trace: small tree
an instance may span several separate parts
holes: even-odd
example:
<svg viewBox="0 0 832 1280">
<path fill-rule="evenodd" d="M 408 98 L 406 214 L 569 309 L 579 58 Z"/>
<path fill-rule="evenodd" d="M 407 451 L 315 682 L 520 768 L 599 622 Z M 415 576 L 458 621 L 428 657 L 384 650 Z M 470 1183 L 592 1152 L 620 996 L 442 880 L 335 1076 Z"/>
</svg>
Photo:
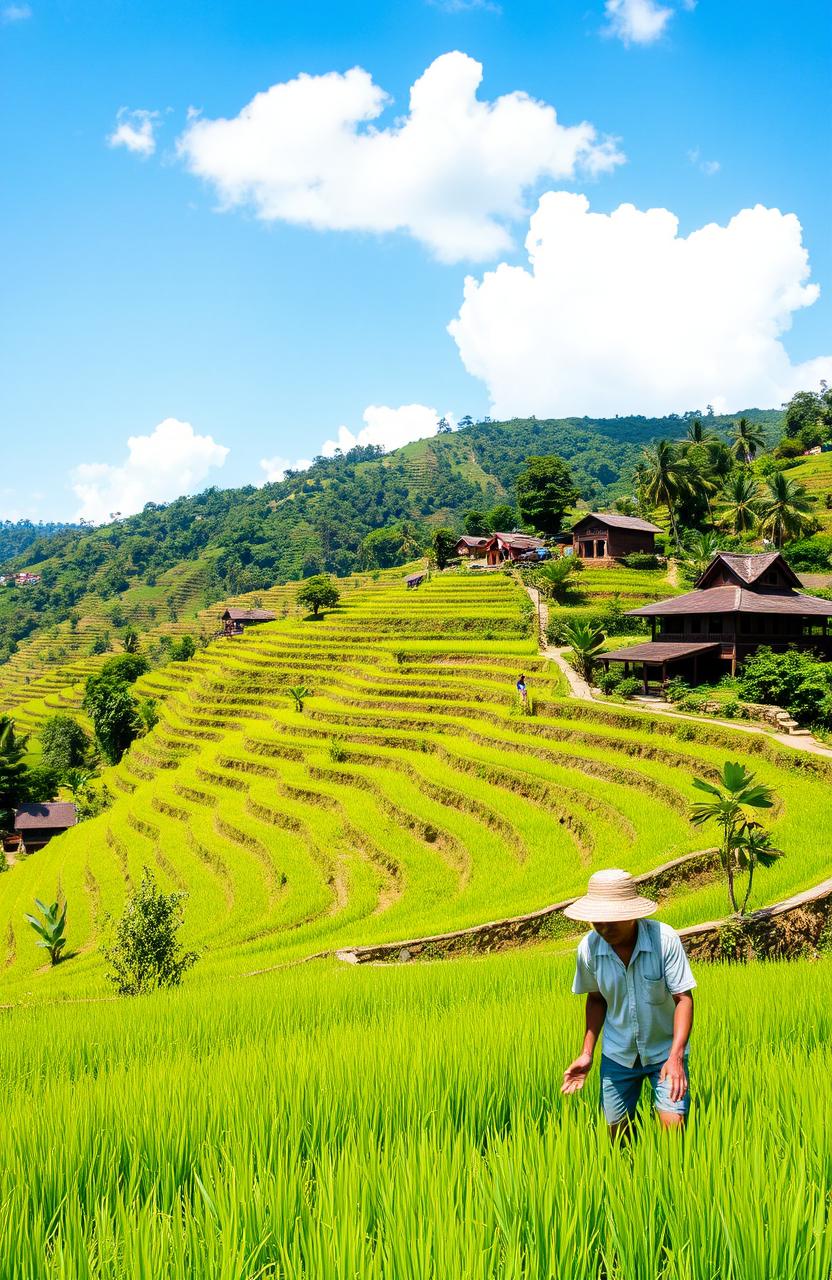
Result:
<svg viewBox="0 0 832 1280">
<path fill-rule="evenodd" d="M 122 640 L 123 648 L 126 653 L 133 654 L 139 653 L 140 641 L 138 632 L 132 627 L 128 627 L 123 636 Z"/>
<path fill-rule="evenodd" d="M 588 681 L 591 677 L 595 660 L 603 646 L 606 636 L 603 630 L 597 627 L 591 622 L 577 620 L 564 627 L 563 634 L 565 641 L 571 648 L 577 670 Z"/>
<path fill-rule="evenodd" d="M 302 713 L 305 699 L 311 695 L 312 691 L 304 685 L 297 685 L 287 687 L 287 692 L 294 700 L 296 712 Z"/>
<path fill-rule="evenodd" d="M 159 888 L 151 871 L 144 866 L 140 885 L 128 898 L 123 914 L 115 928 L 112 941 L 101 950 L 110 967 L 107 977 L 121 995 L 143 994 L 156 989 L 180 985 L 183 975 L 198 959 L 197 953 L 184 950 L 177 934 L 183 923 L 182 903 L 188 895 L 180 892 L 166 893 Z"/>
<path fill-rule="evenodd" d="M 444 569 L 455 554 L 458 537 L 451 528 L 439 527 L 434 530 L 432 541 L 432 549 L 437 568 Z"/>
<path fill-rule="evenodd" d="M 543 593 L 557 602 L 562 602 L 567 596 L 575 575 L 581 571 L 583 567 L 581 561 L 573 556 L 563 556 L 558 559 L 550 561 L 542 566 L 535 575 L 535 582 Z"/>
<path fill-rule="evenodd" d="M 573 484 L 569 469 L 563 459 L 555 454 L 528 458 L 526 468 L 518 477 L 516 484 L 517 501 L 521 516 L 530 525 L 546 534 L 553 535 L 560 531 L 565 512 L 581 496 Z"/>
<path fill-rule="evenodd" d="M 90 746 L 90 741 L 87 734 L 79 723 L 72 717 L 63 713 L 58 713 L 47 718 L 40 732 L 43 762 L 64 775 L 70 770 L 82 768 L 88 757 Z"/>
<path fill-rule="evenodd" d="M 340 593 L 332 578 L 326 574 L 318 574 L 309 578 L 299 589 L 296 597 L 298 605 L 310 609 L 314 617 L 318 616 L 319 610 L 323 608 L 333 608 L 339 603 Z"/>
<path fill-rule="evenodd" d="M 65 929 L 67 909 L 66 902 L 61 911 L 57 901 L 48 906 L 36 898 L 35 903 L 43 919 L 41 920 L 27 913 L 25 917 L 38 936 L 37 946 L 47 950 L 52 966 L 57 965 L 61 957 L 61 953 L 66 944 Z"/>
<path fill-rule="evenodd" d="M 136 701 L 131 694 L 128 685 L 122 680 L 101 675 L 88 677 L 83 705 L 92 720 L 101 753 L 110 764 L 118 763 L 128 746 L 141 732 L 142 726 L 138 714 Z"/>
<path fill-rule="evenodd" d="M 9 715 L 0 715 L 0 832 L 10 830 L 13 824 L 14 812 L 18 805 L 28 798 L 28 772 L 25 761 L 27 738 L 16 733 L 14 720 Z"/>
<path fill-rule="evenodd" d="M 729 900 L 735 914 L 745 914 L 750 897 L 754 873 L 757 866 L 769 866 L 784 854 L 772 845 L 771 838 L 758 823 L 749 818 L 746 810 L 769 808 L 774 804 L 773 790 L 767 785 L 755 782 L 755 777 L 741 763 L 725 762 L 717 786 L 696 777 L 693 781 L 694 787 L 708 794 L 712 798 L 692 804 L 690 820 L 697 827 L 713 820 L 721 831 L 719 851 L 720 863 L 726 876 Z M 748 878 L 742 904 L 738 904 L 736 889 L 736 876 L 745 872 Z"/>
<path fill-rule="evenodd" d="M 196 643 L 191 635 L 187 634 L 174 643 L 171 652 L 171 657 L 174 662 L 186 662 L 190 660 L 196 652 Z"/>
</svg>

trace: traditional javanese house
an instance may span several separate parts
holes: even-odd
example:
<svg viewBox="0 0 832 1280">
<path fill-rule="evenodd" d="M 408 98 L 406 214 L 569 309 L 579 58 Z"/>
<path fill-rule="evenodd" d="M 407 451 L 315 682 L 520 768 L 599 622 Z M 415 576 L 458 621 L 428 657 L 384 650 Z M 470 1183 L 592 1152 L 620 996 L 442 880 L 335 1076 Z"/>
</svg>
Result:
<svg viewBox="0 0 832 1280">
<path fill-rule="evenodd" d="M 515 561 L 530 557 L 546 546 L 543 540 L 530 535 L 515 533 L 507 533 L 495 532 L 488 541 L 486 550 L 487 564 L 492 565 L 499 565 L 507 561 Z"/>
<path fill-rule="evenodd" d="M 692 684 L 719 679 L 724 673 L 734 674 L 743 660 L 764 646 L 781 651 L 793 646 L 829 658 L 832 647 L 828 621 L 832 614 L 832 602 L 799 592 L 800 581 L 779 552 L 740 554 L 718 552 L 689 593 L 628 611 L 628 616 L 650 618 L 652 640 L 600 654 L 599 661 L 608 669 L 610 662 L 624 663 L 624 674 L 639 674 L 647 691 L 650 681 L 665 683 L 672 676 L 680 676 Z"/>
<path fill-rule="evenodd" d="M 250 609 L 231 607 L 222 612 L 221 619 L 223 626 L 223 635 L 228 636 L 234 636 L 242 634 L 247 627 L 275 620 L 277 615 L 271 611 L 256 608 Z"/>
<path fill-rule="evenodd" d="M 14 828 L 23 850 L 28 854 L 43 847 L 55 836 L 77 824 L 77 810 L 75 804 L 67 802 L 26 803 L 15 811 Z"/>
<path fill-rule="evenodd" d="M 490 536 L 475 536 L 465 535 L 460 538 L 456 545 L 456 555 L 464 558 L 484 556 L 491 540 Z"/>
<path fill-rule="evenodd" d="M 608 563 L 633 553 L 655 554 L 655 534 L 662 531 L 657 526 L 640 518 L 621 515 L 617 513 L 589 513 L 577 519 L 572 530 L 573 555 L 583 560 Z"/>
</svg>

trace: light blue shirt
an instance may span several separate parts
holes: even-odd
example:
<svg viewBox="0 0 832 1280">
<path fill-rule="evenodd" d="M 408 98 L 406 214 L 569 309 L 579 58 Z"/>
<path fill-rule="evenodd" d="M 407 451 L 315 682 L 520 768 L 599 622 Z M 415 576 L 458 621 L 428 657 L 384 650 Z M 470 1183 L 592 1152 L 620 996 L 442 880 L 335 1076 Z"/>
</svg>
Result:
<svg viewBox="0 0 832 1280">
<path fill-rule="evenodd" d="M 599 992 L 607 1003 L 607 1010 L 603 1030 L 603 1055 L 624 1066 L 632 1068 L 638 1055 L 644 1066 L 662 1062 L 668 1057 L 672 1043 L 675 1006 L 673 996 L 694 989 L 696 985 L 680 938 L 670 925 L 642 918 L 638 923 L 638 935 L 629 965 L 625 966 L 612 947 L 593 930 L 583 937 L 578 945 L 576 969 L 572 990 L 575 994 Z"/>
</svg>

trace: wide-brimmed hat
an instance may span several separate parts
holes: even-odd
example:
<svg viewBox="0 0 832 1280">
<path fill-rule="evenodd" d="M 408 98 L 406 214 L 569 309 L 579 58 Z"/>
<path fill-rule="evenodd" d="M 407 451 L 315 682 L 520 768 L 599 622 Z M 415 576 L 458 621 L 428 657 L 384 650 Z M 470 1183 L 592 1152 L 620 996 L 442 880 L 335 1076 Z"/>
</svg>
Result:
<svg viewBox="0 0 832 1280">
<path fill-rule="evenodd" d="M 651 915 L 657 908 L 657 903 L 638 894 L 635 880 L 630 873 L 619 869 L 606 869 L 594 873 L 589 880 L 587 893 L 563 909 L 563 914 L 571 919 L 590 922 L 611 922 L 631 920 Z"/>
</svg>

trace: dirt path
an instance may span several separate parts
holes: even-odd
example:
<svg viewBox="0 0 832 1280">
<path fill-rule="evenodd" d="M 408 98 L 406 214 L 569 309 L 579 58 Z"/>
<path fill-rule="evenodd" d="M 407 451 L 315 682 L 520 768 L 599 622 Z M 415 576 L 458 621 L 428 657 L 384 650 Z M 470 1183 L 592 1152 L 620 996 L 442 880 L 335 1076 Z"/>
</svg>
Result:
<svg viewBox="0 0 832 1280">
<path fill-rule="evenodd" d="M 757 725 L 745 724 L 737 721 L 698 716 L 673 709 L 670 704 L 661 705 L 633 704 L 636 708 L 654 715 L 708 725 L 719 725 L 742 733 L 762 735 L 789 748 L 832 759 L 832 750 L 810 735 L 793 735 L 776 733 Z M 549 616 L 548 605 L 536 588 L 523 584 L 536 609 L 539 620 L 539 652 L 554 662 L 566 678 L 571 696 L 577 699 L 592 701 L 605 706 L 611 705 L 603 699 L 595 697 L 589 685 L 572 667 L 564 656 L 568 648 L 549 645 L 546 639 Z"/>
</svg>

